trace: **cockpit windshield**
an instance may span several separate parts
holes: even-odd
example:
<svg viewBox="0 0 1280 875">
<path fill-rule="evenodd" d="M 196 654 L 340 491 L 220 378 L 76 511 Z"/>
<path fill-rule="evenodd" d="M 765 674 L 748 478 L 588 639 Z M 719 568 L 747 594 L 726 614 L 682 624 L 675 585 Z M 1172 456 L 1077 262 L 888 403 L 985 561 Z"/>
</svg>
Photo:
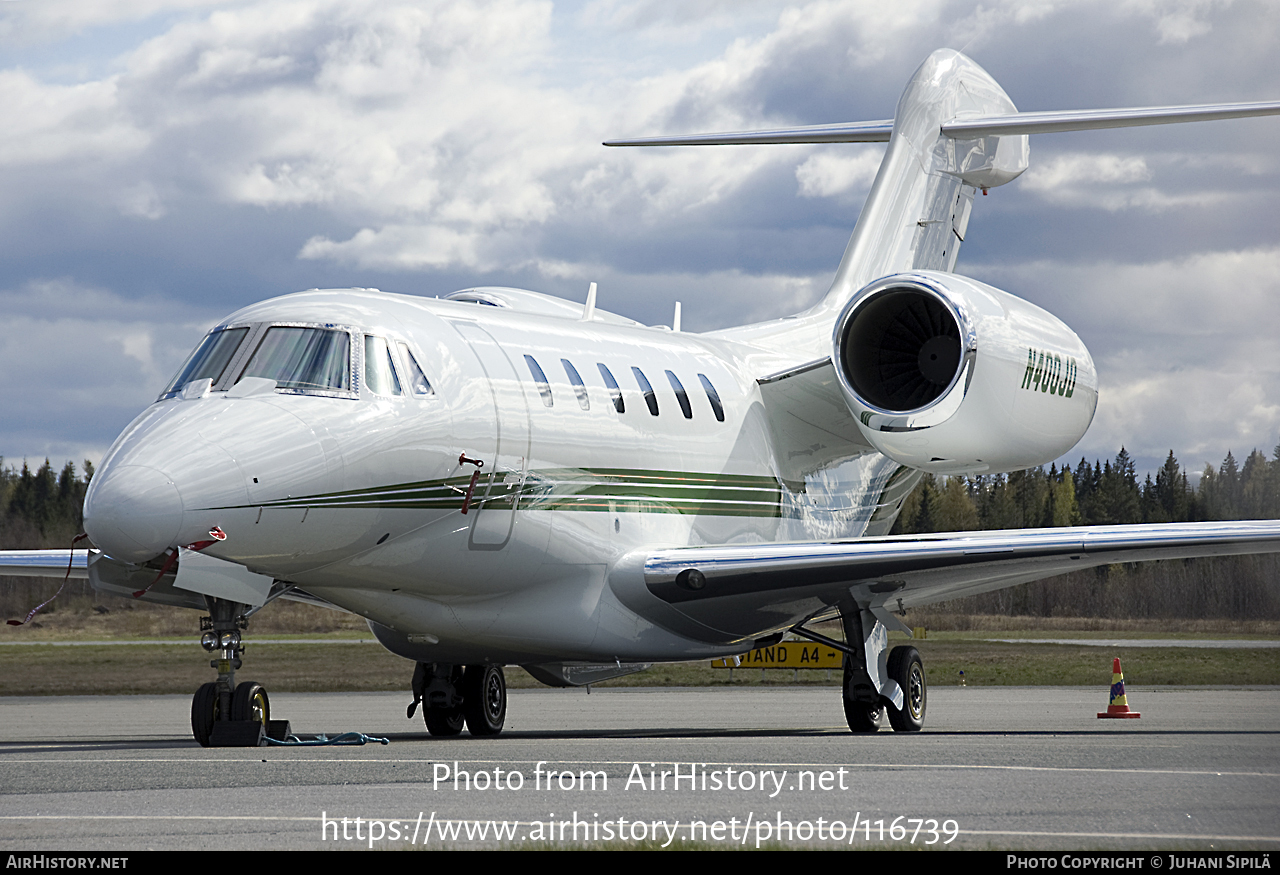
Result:
<svg viewBox="0 0 1280 875">
<path fill-rule="evenodd" d="M 214 330 L 206 337 L 161 395 L 164 398 L 180 390 L 189 383 L 196 380 L 207 379 L 216 384 L 222 376 L 225 369 L 248 332 L 249 328 L 239 328 Z"/>
<path fill-rule="evenodd" d="M 261 377 L 276 380 L 278 388 L 300 390 L 326 390 L 349 391 L 351 387 L 350 340 L 347 331 L 315 328 L 274 326 L 268 330 L 241 377 Z"/>
</svg>

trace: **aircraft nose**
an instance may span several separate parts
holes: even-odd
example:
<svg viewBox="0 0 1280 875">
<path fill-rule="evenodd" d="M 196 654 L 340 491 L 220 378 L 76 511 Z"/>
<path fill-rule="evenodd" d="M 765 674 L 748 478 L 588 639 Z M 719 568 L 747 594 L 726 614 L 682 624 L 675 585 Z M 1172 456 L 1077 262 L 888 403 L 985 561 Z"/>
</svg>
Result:
<svg viewBox="0 0 1280 875">
<path fill-rule="evenodd" d="M 170 547 L 181 526 L 183 513 L 183 503 L 175 484 L 166 474 L 154 468 L 140 465 L 111 466 L 93 481 L 85 502 L 84 526 L 92 541 L 109 556 L 122 561 L 140 563 L 152 559 Z"/>
</svg>

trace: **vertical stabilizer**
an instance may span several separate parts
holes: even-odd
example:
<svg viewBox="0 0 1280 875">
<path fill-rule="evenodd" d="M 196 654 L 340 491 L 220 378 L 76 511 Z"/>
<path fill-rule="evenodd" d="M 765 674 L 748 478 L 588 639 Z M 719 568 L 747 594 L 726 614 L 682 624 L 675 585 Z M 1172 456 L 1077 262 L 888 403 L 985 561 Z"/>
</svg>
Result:
<svg viewBox="0 0 1280 875">
<path fill-rule="evenodd" d="M 887 150 L 828 294 L 811 313 L 837 312 L 857 290 L 878 277 L 913 269 L 952 271 L 964 237 L 975 193 L 1013 180 L 1027 168 L 1030 151 L 1026 134 L 957 139 L 943 134 L 941 125 L 956 118 L 1017 114 L 1015 104 L 987 72 L 962 53 L 943 48 L 930 55 L 913 76 L 899 101 Z"/>
</svg>

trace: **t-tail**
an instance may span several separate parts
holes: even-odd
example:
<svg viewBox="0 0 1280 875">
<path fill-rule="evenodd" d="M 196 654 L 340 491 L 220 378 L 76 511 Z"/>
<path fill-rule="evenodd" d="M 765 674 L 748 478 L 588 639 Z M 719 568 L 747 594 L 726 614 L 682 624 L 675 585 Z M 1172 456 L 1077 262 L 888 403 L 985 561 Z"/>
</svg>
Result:
<svg viewBox="0 0 1280 875">
<path fill-rule="evenodd" d="M 977 193 L 1011 182 L 1029 167 L 1029 134 L 1280 114 L 1280 102 L 1266 103 L 1023 113 L 988 73 L 960 52 L 942 49 L 931 54 L 906 85 L 893 119 L 762 131 L 609 141 L 606 145 L 738 145 L 784 143 L 888 142 L 880 168 L 827 294 L 815 306 L 795 317 L 714 332 L 714 336 L 771 351 L 764 364 L 775 371 L 755 375 L 762 386 L 792 381 L 792 394 L 814 394 L 836 385 L 863 441 L 904 466 L 944 474 L 993 473 L 1043 465 L 1071 450 L 1088 428 L 1097 405 L 1097 372 L 1080 338 L 1055 316 L 1015 296 L 953 272 Z"/>
<path fill-rule="evenodd" d="M 835 316 L 854 294 L 874 280 L 890 274 L 916 270 L 951 272 L 963 242 L 975 194 L 1014 180 L 1029 167 L 1029 134 L 1214 120 L 1280 114 L 1280 102 L 1021 113 L 995 79 L 970 58 L 954 50 L 941 49 L 931 54 L 913 75 L 900 98 L 893 119 L 744 132 L 703 134 L 606 141 L 607 146 L 806 144 L 887 142 L 888 148 L 827 296 L 808 314 Z"/>
</svg>

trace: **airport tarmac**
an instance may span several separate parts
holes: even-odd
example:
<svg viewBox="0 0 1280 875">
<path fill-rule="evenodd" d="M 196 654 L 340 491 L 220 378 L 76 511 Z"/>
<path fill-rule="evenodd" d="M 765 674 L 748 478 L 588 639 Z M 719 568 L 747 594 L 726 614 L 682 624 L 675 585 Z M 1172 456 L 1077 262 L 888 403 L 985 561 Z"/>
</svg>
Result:
<svg viewBox="0 0 1280 875">
<path fill-rule="evenodd" d="M 391 744 L 357 747 L 201 749 L 190 740 L 187 696 L 0 698 L 0 842 L 9 850 L 302 849 L 578 844 L 620 847 L 634 839 L 740 846 L 891 848 L 923 845 L 996 849 L 1276 849 L 1280 844 L 1280 689 L 1129 688 L 1139 720 L 1098 720 L 1108 701 L 1106 688 L 931 688 L 924 733 L 854 736 L 846 730 L 837 691 L 826 687 L 690 689 L 515 690 L 510 693 L 506 731 L 495 739 L 433 739 L 405 715 L 408 693 L 279 694 L 272 697 L 273 716 L 291 719 L 295 733 L 335 733 L 351 730 L 390 737 Z"/>
</svg>

